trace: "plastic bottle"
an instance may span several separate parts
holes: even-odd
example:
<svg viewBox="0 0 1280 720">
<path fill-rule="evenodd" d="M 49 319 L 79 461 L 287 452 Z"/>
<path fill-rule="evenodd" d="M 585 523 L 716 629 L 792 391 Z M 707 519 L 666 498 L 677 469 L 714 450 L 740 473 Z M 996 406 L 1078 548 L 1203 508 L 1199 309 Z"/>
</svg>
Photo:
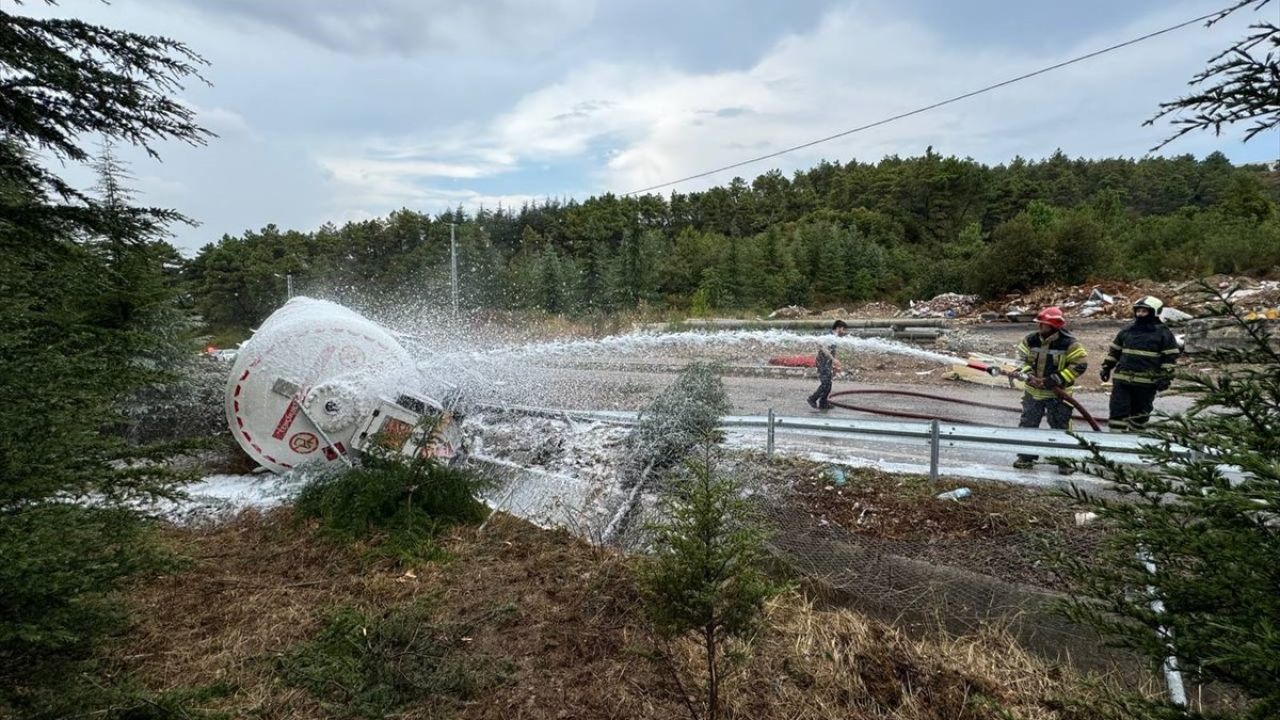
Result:
<svg viewBox="0 0 1280 720">
<path fill-rule="evenodd" d="M 971 490 L 966 487 L 961 487 L 953 490 L 937 494 L 936 498 L 944 500 L 953 500 L 957 501 L 971 495 Z"/>
<path fill-rule="evenodd" d="M 827 469 L 828 474 L 836 486 L 843 486 L 847 480 L 842 468 L 832 466 Z"/>
</svg>

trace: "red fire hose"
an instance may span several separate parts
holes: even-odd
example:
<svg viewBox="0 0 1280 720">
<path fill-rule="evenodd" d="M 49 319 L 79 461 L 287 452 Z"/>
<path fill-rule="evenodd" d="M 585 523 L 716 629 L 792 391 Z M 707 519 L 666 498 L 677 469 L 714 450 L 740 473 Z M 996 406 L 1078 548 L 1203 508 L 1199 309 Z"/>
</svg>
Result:
<svg viewBox="0 0 1280 720">
<path fill-rule="evenodd" d="M 1082 418 L 1091 426 L 1094 431 L 1101 431 L 1100 425 L 1087 410 L 1075 398 L 1060 387 L 1056 386 L 1051 389 L 1057 397 L 1077 410 Z M 968 366 L 988 373 L 993 376 L 1007 376 L 1026 381 L 1027 377 L 1022 373 L 1009 371 L 994 365 L 988 365 L 974 361 L 969 361 Z"/>
<path fill-rule="evenodd" d="M 1006 412 L 1019 413 L 1020 409 L 1003 406 L 914 391 L 870 389 L 840 391 L 831 394 L 830 398 L 854 395 L 896 395 L 914 397 L 959 404 Z M 849 410 L 902 418 L 931 420 L 936 419 L 946 422 L 960 424 L 974 424 L 973 421 L 942 417 L 935 414 L 927 414 L 870 407 L 847 402 L 832 401 L 831 405 Z M 1093 430 L 1100 431 L 1101 427 L 1091 413 L 1073 397 L 1060 388 L 1054 388 L 1054 392 L 1059 398 L 1073 407 L 1079 413 L 1073 418 L 1087 422 Z M 1011 374 L 997 367 L 971 362 L 969 366 L 988 373 L 994 376 Z"/>
</svg>

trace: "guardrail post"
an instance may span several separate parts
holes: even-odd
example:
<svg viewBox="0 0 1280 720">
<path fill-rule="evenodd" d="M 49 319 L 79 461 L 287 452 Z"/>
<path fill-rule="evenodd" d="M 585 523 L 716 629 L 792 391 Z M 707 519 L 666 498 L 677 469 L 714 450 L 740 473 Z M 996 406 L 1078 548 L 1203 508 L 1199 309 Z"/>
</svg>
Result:
<svg viewBox="0 0 1280 720">
<path fill-rule="evenodd" d="M 1174 651 L 1172 630 L 1162 624 L 1156 629 L 1160 637 L 1165 640 L 1168 653 L 1163 663 L 1163 667 L 1169 699 L 1172 703 L 1180 707 L 1187 707 L 1187 700 L 1183 680 Z M 1149 606 L 1154 614 L 1158 617 L 1164 614 L 1165 609 L 1154 588 L 1148 584 L 1146 591 L 1152 598 Z M 1153 576 L 1156 572 L 1156 568 L 1148 553 L 1140 547 L 1136 557 L 1144 566 L 1147 572 Z"/>
<path fill-rule="evenodd" d="M 930 478 L 931 482 L 936 483 L 939 478 L 940 438 L 940 421 L 936 418 L 930 421 Z"/>
<path fill-rule="evenodd" d="M 767 437 L 767 457 L 772 458 L 774 454 L 775 442 L 775 412 L 773 408 L 769 408 L 768 414 Z"/>
</svg>

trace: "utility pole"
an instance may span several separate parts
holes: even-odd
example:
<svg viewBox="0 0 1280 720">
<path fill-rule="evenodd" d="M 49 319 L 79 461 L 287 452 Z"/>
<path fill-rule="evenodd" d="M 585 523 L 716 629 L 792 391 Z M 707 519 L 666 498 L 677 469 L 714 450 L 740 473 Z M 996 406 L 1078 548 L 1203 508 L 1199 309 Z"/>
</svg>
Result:
<svg viewBox="0 0 1280 720">
<path fill-rule="evenodd" d="M 453 313 L 455 317 L 458 315 L 458 284 L 457 265 L 456 242 L 455 232 L 456 224 L 451 222 L 450 227 L 451 259 L 451 284 L 452 306 Z"/>
<path fill-rule="evenodd" d="M 293 298 L 293 289 L 292 274 L 288 273 L 286 276 L 287 300 Z"/>
</svg>

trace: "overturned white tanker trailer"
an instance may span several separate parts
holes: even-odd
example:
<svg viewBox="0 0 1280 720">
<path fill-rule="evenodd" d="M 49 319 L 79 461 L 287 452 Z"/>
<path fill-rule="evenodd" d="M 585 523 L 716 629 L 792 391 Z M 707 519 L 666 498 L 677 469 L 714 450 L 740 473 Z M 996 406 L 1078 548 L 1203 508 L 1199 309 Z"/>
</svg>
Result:
<svg viewBox="0 0 1280 720">
<path fill-rule="evenodd" d="M 390 332 L 350 309 L 328 301 L 296 296 L 267 318 L 237 353 L 226 391 L 225 409 L 230 429 L 245 452 L 264 467 L 278 473 L 309 462 L 350 464 L 359 452 L 378 447 L 407 455 L 428 454 L 452 462 L 465 452 L 461 431 L 453 413 L 432 397 L 421 394 L 422 379 L 411 357 Z"/>
</svg>

